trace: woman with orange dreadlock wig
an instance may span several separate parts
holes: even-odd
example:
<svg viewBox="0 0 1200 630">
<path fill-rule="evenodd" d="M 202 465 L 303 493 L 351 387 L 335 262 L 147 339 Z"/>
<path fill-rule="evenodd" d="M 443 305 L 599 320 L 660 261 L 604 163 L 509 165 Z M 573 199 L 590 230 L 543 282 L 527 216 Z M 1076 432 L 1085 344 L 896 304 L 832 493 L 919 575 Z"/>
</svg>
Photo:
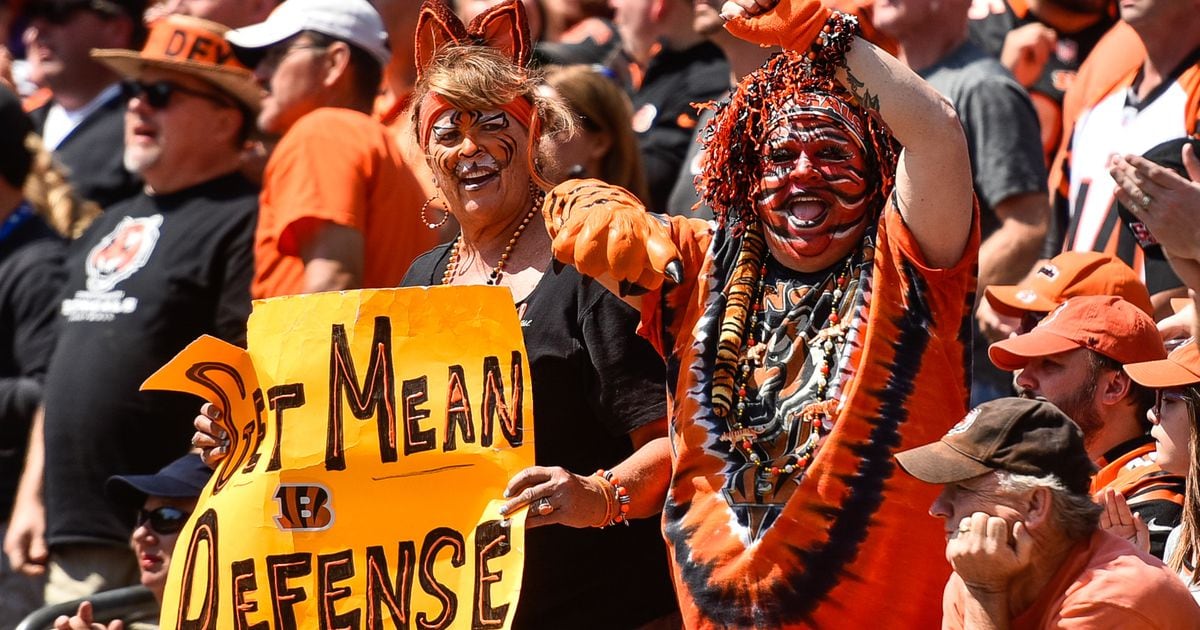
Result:
<svg viewBox="0 0 1200 630">
<path fill-rule="evenodd" d="M 931 489 L 895 473 L 893 452 L 940 438 L 967 410 L 966 352 L 978 238 L 968 158 L 960 125 L 949 104 L 907 68 L 859 37 L 856 19 L 824 8 L 818 0 L 734 0 L 723 6 L 727 29 L 744 40 L 785 49 L 739 83 L 706 130 L 699 192 L 717 216 L 714 222 L 649 214 L 625 192 L 588 179 L 565 182 L 552 190 L 543 208 L 557 259 L 602 282 L 641 310 L 640 330 L 668 360 L 673 448 L 659 460 L 628 461 L 619 469 L 642 482 L 631 496 L 665 486 L 663 522 L 685 625 L 689 627 L 872 627 L 925 628 L 939 625 L 941 592 L 948 576 L 943 531 L 926 513 L 934 497 Z"/>
</svg>

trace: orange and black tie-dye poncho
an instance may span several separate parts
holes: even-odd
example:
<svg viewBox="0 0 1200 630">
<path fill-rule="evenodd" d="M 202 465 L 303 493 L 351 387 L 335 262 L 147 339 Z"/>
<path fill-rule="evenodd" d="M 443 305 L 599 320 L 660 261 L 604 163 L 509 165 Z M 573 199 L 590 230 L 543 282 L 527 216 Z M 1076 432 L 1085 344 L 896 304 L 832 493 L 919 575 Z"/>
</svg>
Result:
<svg viewBox="0 0 1200 630">
<path fill-rule="evenodd" d="M 724 301 L 722 293 L 740 242 L 700 221 L 674 218 L 670 225 L 682 253 L 688 282 L 645 297 L 640 330 L 668 359 L 674 467 L 662 521 L 684 619 L 688 628 L 748 627 L 929 628 L 939 625 L 941 593 L 949 575 L 942 524 L 926 513 L 939 489 L 903 474 L 894 463 L 893 453 L 936 440 L 966 413 L 966 347 L 978 238 L 977 227 L 962 260 L 950 269 L 929 269 L 898 211 L 889 203 L 869 234 L 854 307 L 858 323 L 849 334 L 830 393 L 841 402 L 807 471 L 790 475 L 766 491 L 747 491 L 737 478 L 747 469 L 744 456 L 720 437 L 730 426 L 713 413 L 711 376 Z"/>
</svg>

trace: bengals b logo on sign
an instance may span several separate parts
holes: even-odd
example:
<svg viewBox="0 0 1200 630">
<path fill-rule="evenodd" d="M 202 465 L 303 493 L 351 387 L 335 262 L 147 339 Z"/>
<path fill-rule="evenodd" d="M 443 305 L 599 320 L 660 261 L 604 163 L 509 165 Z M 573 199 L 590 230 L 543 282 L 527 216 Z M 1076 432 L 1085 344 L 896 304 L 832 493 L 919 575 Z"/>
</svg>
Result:
<svg viewBox="0 0 1200 630">
<path fill-rule="evenodd" d="M 279 505 L 279 514 L 274 518 L 277 525 L 282 531 L 320 531 L 328 529 L 332 525 L 334 515 L 330 502 L 330 494 L 327 488 L 320 485 L 296 484 L 281 484 L 274 495 Z"/>
</svg>

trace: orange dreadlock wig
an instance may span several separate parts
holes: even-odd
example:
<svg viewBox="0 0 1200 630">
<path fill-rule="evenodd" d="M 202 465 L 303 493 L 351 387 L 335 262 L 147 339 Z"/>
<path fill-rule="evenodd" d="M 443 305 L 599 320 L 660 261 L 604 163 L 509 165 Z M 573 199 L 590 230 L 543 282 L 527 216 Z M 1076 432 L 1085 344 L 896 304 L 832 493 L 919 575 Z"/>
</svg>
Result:
<svg viewBox="0 0 1200 630">
<path fill-rule="evenodd" d="M 787 51 L 774 55 L 762 66 L 742 79 L 727 100 L 716 106 L 716 114 L 702 133 L 705 151 L 697 186 L 702 198 L 713 210 L 720 224 L 740 233 L 747 216 L 754 217 L 754 200 L 758 199 L 765 141 L 771 124 L 781 112 L 798 107 L 809 113 L 825 116 L 847 130 L 862 144 L 871 167 L 878 173 L 872 191 L 871 216 L 877 216 L 894 184 L 898 146 L 890 131 L 872 112 L 862 106 L 836 78 L 835 73 L 843 65 L 845 52 L 859 29 L 857 17 L 835 12 L 809 52 Z"/>
</svg>

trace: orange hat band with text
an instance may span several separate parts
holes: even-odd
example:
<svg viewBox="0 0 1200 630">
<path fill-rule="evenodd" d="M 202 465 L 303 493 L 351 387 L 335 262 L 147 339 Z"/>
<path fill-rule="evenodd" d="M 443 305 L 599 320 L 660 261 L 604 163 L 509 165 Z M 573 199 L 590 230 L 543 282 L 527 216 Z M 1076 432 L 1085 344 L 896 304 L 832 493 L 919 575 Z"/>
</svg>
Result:
<svg viewBox="0 0 1200 630">
<path fill-rule="evenodd" d="M 215 66 L 249 70 L 235 58 L 231 45 L 219 34 L 175 20 L 165 24 L 166 28 L 153 28 L 141 52 L 141 58 L 177 61 L 185 61 Z"/>
</svg>

